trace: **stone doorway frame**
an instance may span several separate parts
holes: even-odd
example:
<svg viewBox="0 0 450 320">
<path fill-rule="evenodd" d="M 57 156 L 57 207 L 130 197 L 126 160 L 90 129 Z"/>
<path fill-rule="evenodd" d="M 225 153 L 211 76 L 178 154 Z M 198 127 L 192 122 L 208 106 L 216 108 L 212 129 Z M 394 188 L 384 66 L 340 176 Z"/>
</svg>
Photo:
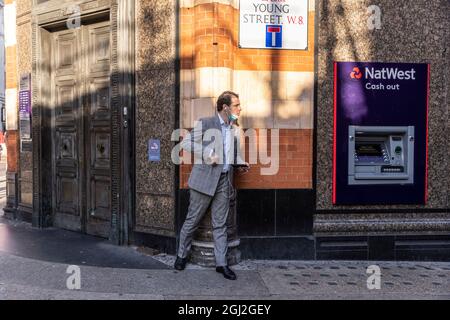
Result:
<svg viewBox="0 0 450 320">
<path fill-rule="evenodd" d="M 77 1 L 59 0 L 51 0 L 33 6 L 31 13 L 32 39 L 32 139 L 33 155 L 32 159 L 33 177 L 33 200 L 32 225 L 41 228 L 52 226 L 51 207 L 51 194 L 53 190 L 51 180 L 51 161 L 52 151 L 44 140 L 51 131 L 49 116 L 51 117 L 51 109 L 46 107 L 49 98 L 46 94 L 45 85 L 50 75 L 50 70 L 48 62 L 50 46 L 49 39 L 50 30 L 63 27 L 74 12 L 68 8 L 78 6 L 80 19 L 94 19 L 108 14 L 111 27 L 111 97 L 111 224 L 110 241 L 119 245 L 128 243 L 133 220 L 134 208 L 134 195 L 130 195 L 134 182 L 134 157 L 132 136 L 134 135 L 135 67 L 135 0 L 81 0 Z"/>
</svg>

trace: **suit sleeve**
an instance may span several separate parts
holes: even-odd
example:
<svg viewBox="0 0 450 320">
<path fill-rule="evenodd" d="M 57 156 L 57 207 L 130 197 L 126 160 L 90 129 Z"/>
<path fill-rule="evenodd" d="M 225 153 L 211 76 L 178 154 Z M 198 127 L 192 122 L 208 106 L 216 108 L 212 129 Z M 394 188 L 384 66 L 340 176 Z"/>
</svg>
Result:
<svg viewBox="0 0 450 320">
<path fill-rule="evenodd" d="M 203 125 L 204 121 L 203 117 L 196 122 L 195 126 L 191 132 L 185 137 L 181 143 L 181 148 L 191 153 L 192 151 L 194 154 L 194 159 L 195 159 L 194 163 L 196 163 L 200 160 L 202 163 L 203 155 L 203 141 L 204 127 Z M 210 154 L 206 154 L 207 157 Z"/>
</svg>

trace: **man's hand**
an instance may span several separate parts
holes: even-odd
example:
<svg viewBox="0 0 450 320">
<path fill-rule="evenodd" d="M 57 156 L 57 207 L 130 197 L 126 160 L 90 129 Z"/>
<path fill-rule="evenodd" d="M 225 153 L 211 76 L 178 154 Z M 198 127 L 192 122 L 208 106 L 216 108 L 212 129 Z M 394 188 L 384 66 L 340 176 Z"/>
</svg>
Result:
<svg viewBox="0 0 450 320">
<path fill-rule="evenodd" d="M 209 156 L 206 160 L 206 163 L 210 165 L 214 166 L 218 164 L 220 159 L 219 160 L 219 156 L 213 153 L 213 154 Z"/>
<path fill-rule="evenodd" d="M 248 162 L 245 162 L 245 166 L 242 166 L 238 167 L 238 171 L 240 175 L 242 175 L 248 172 L 250 168 L 250 166 Z"/>
</svg>

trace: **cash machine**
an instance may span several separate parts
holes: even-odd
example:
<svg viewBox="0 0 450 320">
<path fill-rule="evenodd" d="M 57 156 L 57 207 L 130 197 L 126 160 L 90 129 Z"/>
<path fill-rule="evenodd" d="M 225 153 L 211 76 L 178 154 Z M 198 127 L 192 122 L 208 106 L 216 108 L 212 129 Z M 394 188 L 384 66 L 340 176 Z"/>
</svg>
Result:
<svg viewBox="0 0 450 320">
<path fill-rule="evenodd" d="M 334 205 L 425 204 L 427 200 L 427 170 L 428 136 L 427 123 L 430 68 L 428 64 L 349 62 L 335 62 L 334 70 L 333 189 L 333 197 L 332 201 Z"/>
<path fill-rule="evenodd" d="M 353 185 L 396 184 L 414 184 L 414 126 L 394 126 L 390 127 L 372 126 L 358 126 L 350 125 L 348 139 L 348 184 Z"/>
</svg>

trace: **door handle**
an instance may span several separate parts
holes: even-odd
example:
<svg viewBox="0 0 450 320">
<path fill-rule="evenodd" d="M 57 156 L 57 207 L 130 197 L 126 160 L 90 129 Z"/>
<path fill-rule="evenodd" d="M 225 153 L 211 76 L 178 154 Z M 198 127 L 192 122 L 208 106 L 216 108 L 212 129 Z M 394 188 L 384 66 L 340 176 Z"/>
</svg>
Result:
<svg viewBox="0 0 450 320">
<path fill-rule="evenodd" d="M 105 148 L 103 144 L 101 143 L 99 144 L 97 144 L 97 150 L 101 153 L 103 154 L 105 150 Z"/>
</svg>

